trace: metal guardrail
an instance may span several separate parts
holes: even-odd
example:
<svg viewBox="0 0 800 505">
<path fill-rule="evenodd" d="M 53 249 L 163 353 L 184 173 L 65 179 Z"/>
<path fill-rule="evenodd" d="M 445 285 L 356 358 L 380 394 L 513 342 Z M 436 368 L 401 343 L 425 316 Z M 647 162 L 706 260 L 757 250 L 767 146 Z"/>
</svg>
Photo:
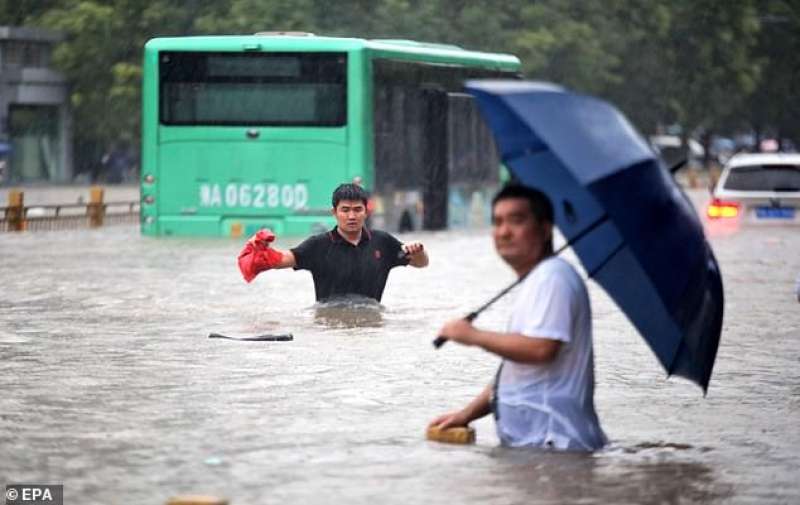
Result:
<svg viewBox="0 0 800 505">
<path fill-rule="evenodd" d="M 139 222 L 140 201 L 103 202 L 103 188 L 95 186 L 90 189 L 90 199 L 89 203 L 36 205 L 24 206 L 24 192 L 17 190 L 11 190 L 8 195 L 8 205 L 0 208 L 0 232 L 58 230 L 88 227 L 93 228 L 107 225 L 126 224 L 135 224 Z"/>
</svg>

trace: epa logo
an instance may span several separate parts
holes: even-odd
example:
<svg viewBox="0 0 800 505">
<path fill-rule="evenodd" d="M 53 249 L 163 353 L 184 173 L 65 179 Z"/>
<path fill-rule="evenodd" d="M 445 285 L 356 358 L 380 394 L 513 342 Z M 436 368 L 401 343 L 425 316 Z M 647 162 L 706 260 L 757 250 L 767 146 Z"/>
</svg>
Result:
<svg viewBox="0 0 800 505">
<path fill-rule="evenodd" d="M 63 485 L 23 484 L 6 485 L 6 505 L 63 505 Z"/>
</svg>

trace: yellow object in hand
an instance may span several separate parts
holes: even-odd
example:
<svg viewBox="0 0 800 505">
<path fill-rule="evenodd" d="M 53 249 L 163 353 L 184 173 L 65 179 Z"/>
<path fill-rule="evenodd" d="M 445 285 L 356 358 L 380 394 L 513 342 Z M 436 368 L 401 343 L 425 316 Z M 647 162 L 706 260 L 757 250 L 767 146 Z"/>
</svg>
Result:
<svg viewBox="0 0 800 505">
<path fill-rule="evenodd" d="M 471 427 L 455 427 L 443 429 L 436 426 L 432 426 L 427 428 L 426 438 L 429 440 L 446 443 L 457 444 L 471 444 L 475 442 L 475 430 Z"/>
</svg>

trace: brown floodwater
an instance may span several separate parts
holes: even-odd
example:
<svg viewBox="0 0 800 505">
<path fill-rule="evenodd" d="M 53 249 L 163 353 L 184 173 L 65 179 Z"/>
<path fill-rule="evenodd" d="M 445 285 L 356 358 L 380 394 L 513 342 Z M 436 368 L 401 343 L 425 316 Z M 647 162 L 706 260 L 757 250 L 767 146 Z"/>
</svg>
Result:
<svg viewBox="0 0 800 505">
<path fill-rule="evenodd" d="M 726 299 L 724 328 L 715 370 L 706 398 L 695 384 L 667 377 L 644 342 L 596 283 L 589 282 L 594 314 L 598 414 L 612 444 L 591 456 L 499 448 L 491 418 L 476 422 L 477 442 L 474 446 L 447 446 L 424 440 L 425 425 L 433 416 L 469 401 L 493 376 L 498 360 L 485 352 L 450 344 L 436 352 L 430 344 L 442 322 L 475 309 L 514 278 L 494 253 L 487 231 L 404 234 L 402 240 L 423 240 L 432 259 L 428 269 L 399 268 L 391 274 L 382 305 L 315 306 L 309 273 L 274 270 L 246 285 L 236 269 L 237 240 L 146 239 L 132 225 L 101 229 L 0 235 L 0 482 L 64 484 L 65 503 L 161 504 L 174 494 L 202 493 L 229 497 L 232 505 L 360 503 L 494 504 L 529 503 L 742 503 L 775 504 L 800 503 L 800 305 L 794 295 L 794 280 L 800 272 L 800 229 L 710 230 L 710 238 L 722 268 Z M 265 333 L 293 333 L 292 342 L 240 342 L 206 338 L 211 331 L 239 337 Z M 511 300 L 503 300 L 477 320 L 479 326 L 501 329 Z M 283 238 L 278 246 L 291 247 L 298 239 Z"/>
</svg>

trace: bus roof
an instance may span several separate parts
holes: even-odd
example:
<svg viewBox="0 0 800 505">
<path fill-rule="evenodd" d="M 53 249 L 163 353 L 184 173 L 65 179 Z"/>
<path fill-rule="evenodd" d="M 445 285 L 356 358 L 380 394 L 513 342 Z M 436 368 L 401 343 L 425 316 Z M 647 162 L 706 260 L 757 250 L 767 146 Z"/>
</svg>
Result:
<svg viewBox="0 0 800 505">
<path fill-rule="evenodd" d="M 374 57 L 379 57 L 417 61 L 426 61 L 444 64 L 466 64 L 484 66 L 517 71 L 521 66 L 518 57 L 509 54 L 495 53 L 468 50 L 452 45 L 416 42 L 411 40 L 383 39 L 373 40 L 354 38 L 315 36 L 308 34 L 291 33 L 284 35 L 269 35 L 265 34 L 200 36 L 161 38 L 150 39 L 145 46 L 145 51 L 254 51 L 321 51 L 368 52 Z"/>
</svg>

